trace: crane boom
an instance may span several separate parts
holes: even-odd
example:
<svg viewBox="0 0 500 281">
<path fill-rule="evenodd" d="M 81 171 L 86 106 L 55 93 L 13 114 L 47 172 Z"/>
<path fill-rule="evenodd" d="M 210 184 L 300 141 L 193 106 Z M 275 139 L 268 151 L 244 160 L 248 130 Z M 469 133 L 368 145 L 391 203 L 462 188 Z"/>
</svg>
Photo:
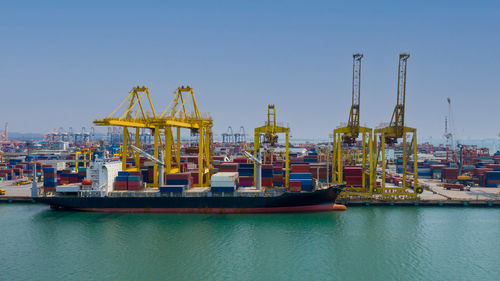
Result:
<svg viewBox="0 0 500 281">
<path fill-rule="evenodd" d="M 349 131 L 343 137 L 343 141 L 350 144 L 355 142 L 356 139 L 359 135 L 360 117 L 359 119 L 360 111 L 360 94 L 361 72 L 361 59 L 363 58 L 363 54 L 353 54 L 353 68 L 352 91 L 352 103 L 349 115 L 348 123 Z"/>
<path fill-rule="evenodd" d="M 392 128 L 392 131 L 386 135 L 386 141 L 388 144 L 392 144 L 396 143 L 398 139 L 402 137 L 405 124 L 404 122 L 405 112 L 406 81 L 407 60 L 411 55 L 404 53 L 399 55 L 399 59 L 397 93 L 397 102 L 394 110 L 392 115 L 389 127 Z"/>
</svg>

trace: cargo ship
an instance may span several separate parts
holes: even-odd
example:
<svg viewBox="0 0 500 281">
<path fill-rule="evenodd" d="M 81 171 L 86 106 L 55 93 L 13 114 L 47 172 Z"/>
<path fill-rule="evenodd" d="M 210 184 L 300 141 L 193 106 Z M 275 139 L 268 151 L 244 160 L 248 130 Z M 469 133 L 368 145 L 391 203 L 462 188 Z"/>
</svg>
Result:
<svg viewBox="0 0 500 281">
<path fill-rule="evenodd" d="M 95 212 L 144 213 L 220 213 L 224 214 L 239 213 L 278 213 L 301 212 L 310 212 L 342 210 L 347 208 L 343 205 L 334 204 L 337 197 L 344 187 L 341 183 L 309 192 L 245 192 L 223 193 L 202 192 L 196 193 L 171 193 L 163 194 L 159 192 L 133 192 L 111 193 L 107 196 L 100 196 L 62 195 L 39 197 L 32 198 L 38 202 L 48 204 L 54 209 L 64 209 Z"/>
</svg>

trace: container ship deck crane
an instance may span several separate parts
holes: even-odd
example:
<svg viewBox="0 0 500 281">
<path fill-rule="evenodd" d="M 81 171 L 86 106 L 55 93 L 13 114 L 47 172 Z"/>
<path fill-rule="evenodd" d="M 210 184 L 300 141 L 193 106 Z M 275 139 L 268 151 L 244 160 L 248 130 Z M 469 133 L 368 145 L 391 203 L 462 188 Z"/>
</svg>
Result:
<svg viewBox="0 0 500 281">
<path fill-rule="evenodd" d="M 343 150 L 343 146 L 353 146 L 361 133 L 362 136 L 361 144 L 362 148 L 362 157 L 361 161 L 362 171 L 362 183 L 361 187 L 347 187 L 342 196 L 369 196 L 372 192 L 375 185 L 373 162 L 373 147 L 372 142 L 373 136 L 373 129 L 360 126 L 360 97 L 361 75 L 361 62 L 363 54 L 353 54 L 353 68 L 352 91 L 352 104 L 350 109 L 348 122 L 347 126 L 334 129 L 333 134 L 333 148 L 332 171 L 332 180 L 335 182 L 343 182 L 343 156 L 349 154 L 357 155 L 356 150 Z M 369 183 L 367 187 L 365 174 L 369 175 Z M 350 157 L 356 162 L 359 157 Z"/>
<path fill-rule="evenodd" d="M 406 85 L 407 61 L 410 56 L 409 54 L 399 54 L 398 76 L 397 87 L 397 102 L 392 115 L 389 125 L 386 127 L 375 129 L 374 134 L 375 146 L 377 149 L 375 165 L 378 165 L 378 159 L 380 154 L 382 165 L 382 182 L 380 190 L 376 191 L 381 193 L 383 197 L 415 197 L 424 190 L 418 186 L 418 173 L 417 150 L 417 129 L 405 126 L 405 107 Z M 403 172 L 402 187 L 386 187 L 386 172 L 385 149 L 386 144 L 393 145 L 397 143 L 399 139 L 402 139 L 402 149 L 403 154 L 402 158 Z M 408 164 L 413 151 L 414 182 L 413 193 L 407 192 L 408 182 L 407 184 Z M 410 134 L 412 139 L 408 145 L 407 141 Z M 377 136 L 379 141 L 377 142 Z"/>
<path fill-rule="evenodd" d="M 260 137 L 263 133 L 263 143 L 268 144 L 272 146 L 276 145 L 278 141 L 278 133 L 284 133 L 286 138 L 285 143 L 285 183 L 284 187 L 288 188 L 289 184 L 289 170 L 290 166 L 289 145 L 289 138 L 290 130 L 288 127 L 278 126 L 276 122 L 276 112 L 275 105 L 268 105 L 267 120 L 264 126 L 259 127 L 255 128 L 254 133 L 254 158 L 260 159 L 259 155 L 260 151 Z M 256 176 L 254 172 L 254 184 L 256 181 Z M 254 170 L 257 170 L 256 164 L 254 164 Z"/>
</svg>

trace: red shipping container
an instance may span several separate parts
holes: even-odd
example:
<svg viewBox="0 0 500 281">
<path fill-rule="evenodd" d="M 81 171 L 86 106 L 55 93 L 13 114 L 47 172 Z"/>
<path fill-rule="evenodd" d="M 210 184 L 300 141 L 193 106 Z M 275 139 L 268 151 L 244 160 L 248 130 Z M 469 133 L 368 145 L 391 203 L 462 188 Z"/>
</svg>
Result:
<svg viewBox="0 0 500 281">
<path fill-rule="evenodd" d="M 299 187 L 300 189 L 301 185 L 301 181 L 289 181 L 289 186 L 290 188 L 295 187 Z"/>
<path fill-rule="evenodd" d="M 343 170 L 343 174 L 346 176 L 362 176 L 362 167 L 352 166 L 345 166 Z"/>
<path fill-rule="evenodd" d="M 167 174 L 166 177 L 167 180 L 189 180 L 191 177 L 191 173 L 169 173 L 171 174 Z"/>
<path fill-rule="evenodd" d="M 56 191 L 56 187 L 44 187 L 43 190 L 44 188 L 44 192 L 54 192 Z"/>
<path fill-rule="evenodd" d="M 271 164 L 263 164 L 262 167 L 263 170 L 269 170 L 273 169 L 273 165 Z"/>
<path fill-rule="evenodd" d="M 308 164 L 295 164 L 291 165 L 291 172 L 294 173 L 308 173 L 310 172 L 310 168 Z"/>
<path fill-rule="evenodd" d="M 271 179 L 267 178 L 262 178 L 262 186 L 264 186 L 268 187 L 273 186 L 273 182 L 271 177 Z"/>
<path fill-rule="evenodd" d="M 239 164 L 237 163 L 221 163 L 219 170 L 219 172 L 238 172 Z"/>
<path fill-rule="evenodd" d="M 282 182 L 283 180 L 283 174 L 274 174 L 272 180 L 274 182 Z"/>
<path fill-rule="evenodd" d="M 301 187 L 299 186 L 290 186 L 289 189 L 290 192 L 301 192 Z"/>
</svg>

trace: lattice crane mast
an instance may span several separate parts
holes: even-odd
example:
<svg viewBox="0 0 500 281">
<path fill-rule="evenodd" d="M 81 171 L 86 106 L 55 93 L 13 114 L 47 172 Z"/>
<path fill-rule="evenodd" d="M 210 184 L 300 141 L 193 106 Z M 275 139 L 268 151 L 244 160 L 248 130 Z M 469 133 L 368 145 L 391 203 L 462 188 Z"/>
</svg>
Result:
<svg viewBox="0 0 500 281">
<path fill-rule="evenodd" d="M 360 99 L 361 77 L 361 62 L 363 54 L 358 53 L 353 55 L 352 86 L 352 102 L 347 126 L 334 129 L 332 168 L 332 180 L 335 182 L 341 182 L 344 180 L 343 173 L 343 169 L 345 154 L 357 153 L 356 149 L 343 149 L 343 144 L 351 145 L 355 144 L 360 134 L 362 135 L 361 144 L 362 156 L 361 160 L 362 176 L 362 182 L 360 187 L 348 186 L 344 192 L 344 196 L 365 196 L 370 194 L 375 186 L 373 163 L 373 146 L 372 142 L 373 130 L 370 128 L 360 126 Z M 359 160 L 358 157 L 354 157 L 354 164 L 358 164 Z M 369 175 L 369 182 L 367 183 L 365 175 Z"/>
<path fill-rule="evenodd" d="M 360 94 L 361 72 L 361 59 L 363 58 L 363 54 L 353 54 L 353 68 L 352 91 L 352 103 L 351 107 L 347 126 L 350 130 L 343 135 L 343 143 L 354 144 L 359 135 L 360 117 Z"/>
<path fill-rule="evenodd" d="M 406 85 L 407 61 L 411 55 L 404 53 L 399 55 L 398 75 L 397 86 L 397 102 L 391 117 L 391 121 L 387 127 L 381 128 L 375 130 L 375 145 L 377 149 L 375 164 L 377 165 L 379 156 L 381 156 L 382 168 L 382 180 L 381 191 L 383 196 L 390 197 L 397 196 L 416 197 L 416 193 L 422 193 L 423 189 L 418 186 L 418 173 L 417 150 L 417 133 L 416 128 L 405 127 L 405 107 Z M 399 139 L 402 139 L 402 162 L 403 167 L 402 176 L 402 187 L 386 187 L 386 172 L 385 149 L 385 144 L 393 145 L 397 143 Z M 408 182 L 407 179 L 408 165 L 412 152 L 413 154 L 413 181 L 414 185 L 413 187 L 414 193 L 407 193 Z M 411 134 L 411 141 L 407 145 L 407 139 Z M 379 141 L 377 144 L 377 135 Z"/>
<path fill-rule="evenodd" d="M 385 142 L 390 145 L 397 143 L 398 139 L 402 138 L 404 133 L 405 119 L 405 105 L 406 87 L 406 83 L 407 61 L 410 56 L 409 54 L 400 54 L 399 59 L 398 75 L 397 94 L 397 102 L 392 115 L 390 123 L 385 134 Z"/>
</svg>

